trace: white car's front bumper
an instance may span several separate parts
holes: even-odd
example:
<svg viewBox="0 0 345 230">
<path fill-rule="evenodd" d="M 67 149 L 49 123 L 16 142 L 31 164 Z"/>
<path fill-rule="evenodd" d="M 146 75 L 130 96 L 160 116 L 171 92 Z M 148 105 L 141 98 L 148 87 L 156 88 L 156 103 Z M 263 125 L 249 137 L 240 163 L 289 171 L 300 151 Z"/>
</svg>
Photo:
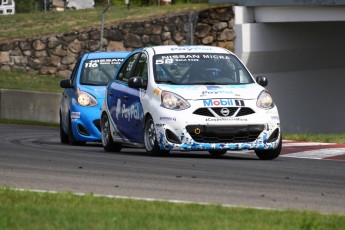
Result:
<svg viewBox="0 0 345 230">
<path fill-rule="evenodd" d="M 235 111 L 230 112 L 230 116 L 219 116 L 219 112 L 222 107 L 204 107 L 197 103 L 191 103 L 191 107 L 185 110 L 179 111 L 162 109 L 154 118 L 158 143 L 161 149 L 170 150 L 206 150 L 229 149 L 233 150 L 252 149 L 274 149 L 278 147 L 281 137 L 280 125 L 278 112 L 276 107 L 269 110 L 265 110 L 257 108 L 254 101 L 246 101 L 246 106 L 241 105 L 232 107 Z"/>
</svg>

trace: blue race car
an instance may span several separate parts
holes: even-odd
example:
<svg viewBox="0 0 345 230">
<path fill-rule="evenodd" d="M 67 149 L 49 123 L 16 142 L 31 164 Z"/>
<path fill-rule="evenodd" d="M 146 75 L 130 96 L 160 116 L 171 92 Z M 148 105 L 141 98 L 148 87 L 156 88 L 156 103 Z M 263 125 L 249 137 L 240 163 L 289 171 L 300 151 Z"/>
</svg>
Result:
<svg viewBox="0 0 345 230">
<path fill-rule="evenodd" d="M 60 105 L 60 135 L 61 143 L 69 143 L 73 145 L 81 145 L 87 142 L 97 142 L 101 141 L 100 122 L 100 114 L 105 95 L 105 89 L 107 85 L 113 78 L 118 68 L 129 52 L 93 52 L 83 54 L 78 60 L 72 72 L 70 79 L 65 79 L 60 82 L 60 86 L 64 88 Z"/>
</svg>

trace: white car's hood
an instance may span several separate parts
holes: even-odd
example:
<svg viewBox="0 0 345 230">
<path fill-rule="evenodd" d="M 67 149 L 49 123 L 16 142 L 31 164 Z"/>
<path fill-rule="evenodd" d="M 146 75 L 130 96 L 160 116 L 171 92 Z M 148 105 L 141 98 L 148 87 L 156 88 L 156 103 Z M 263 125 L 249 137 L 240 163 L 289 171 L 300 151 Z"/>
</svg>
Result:
<svg viewBox="0 0 345 230">
<path fill-rule="evenodd" d="M 232 85 L 173 85 L 163 84 L 159 85 L 159 89 L 172 92 L 177 94 L 188 100 L 202 99 L 209 98 L 223 98 L 246 99 L 256 99 L 260 93 L 264 88 L 258 84 L 252 83 L 254 84 Z"/>
</svg>

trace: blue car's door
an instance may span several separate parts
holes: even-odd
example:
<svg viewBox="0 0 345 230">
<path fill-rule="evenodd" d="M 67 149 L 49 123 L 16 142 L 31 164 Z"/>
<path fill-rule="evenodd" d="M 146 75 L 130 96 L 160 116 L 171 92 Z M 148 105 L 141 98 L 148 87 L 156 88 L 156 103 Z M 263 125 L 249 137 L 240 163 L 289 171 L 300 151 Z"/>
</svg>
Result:
<svg viewBox="0 0 345 230">
<path fill-rule="evenodd" d="M 117 75 L 116 80 L 111 83 L 108 88 L 108 104 L 112 119 L 115 124 L 117 129 L 118 135 L 124 142 L 130 141 L 136 143 L 143 143 L 143 138 L 142 134 L 143 130 L 143 111 L 142 106 L 140 100 L 140 95 L 141 93 L 139 89 L 132 88 L 128 87 L 127 81 L 131 77 L 137 74 L 140 63 L 138 64 L 140 57 L 140 52 L 133 55 L 125 62 Z"/>
<path fill-rule="evenodd" d="M 70 80 L 72 87 L 73 88 L 65 88 L 63 92 L 62 93 L 61 106 L 60 104 L 61 114 L 61 124 L 63 128 L 66 133 L 68 132 L 70 117 L 70 106 L 72 102 L 72 100 L 76 100 L 76 95 L 75 90 L 77 78 L 79 73 L 80 65 L 82 58 L 83 57 L 79 58 L 73 70 L 71 75 Z"/>
</svg>

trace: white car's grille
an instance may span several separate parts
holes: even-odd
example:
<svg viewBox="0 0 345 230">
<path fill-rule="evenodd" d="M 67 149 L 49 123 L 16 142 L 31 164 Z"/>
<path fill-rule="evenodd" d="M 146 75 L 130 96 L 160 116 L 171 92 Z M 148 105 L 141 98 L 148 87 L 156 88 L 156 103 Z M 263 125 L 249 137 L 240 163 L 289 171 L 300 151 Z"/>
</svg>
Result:
<svg viewBox="0 0 345 230">
<path fill-rule="evenodd" d="M 223 117 L 233 117 L 231 116 L 237 117 L 249 115 L 255 113 L 255 111 L 248 107 L 210 107 L 208 108 L 200 108 L 194 111 L 193 114 L 210 117 L 218 117 L 216 116 Z"/>
<path fill-rule="evenodd" d="M 199 125 L 188 125 L 186 128 L 188 132 L 191 136 L 193 140 L 201 143 L 239 143 L 252 142 L 256 140 L 261 132 L 264 130 L 265 125 L 248 125 L 226 126 Z"/>
</svg>

